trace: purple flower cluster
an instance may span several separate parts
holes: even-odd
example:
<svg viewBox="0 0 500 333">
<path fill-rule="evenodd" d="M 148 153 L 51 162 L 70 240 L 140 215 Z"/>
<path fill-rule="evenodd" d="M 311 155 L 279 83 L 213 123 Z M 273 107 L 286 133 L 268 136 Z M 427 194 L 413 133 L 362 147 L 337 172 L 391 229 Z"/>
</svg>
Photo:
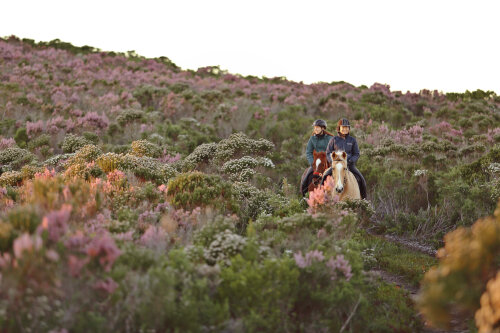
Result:
<svg viewBox="0 0 500 333">
<path fill-rule="evenodd" d="M 351 267 L 349 263 L 344 257 L 343 255 L 337 255 L 335 258 L 331 257 L 325 264 L 328 269 L 330 274 L 331 280 L 336 280 L 339 276 L 340 272 L 345 278 L 348 282 L 352 278 L 352 274 Z M 325 258 L 322 252 L 317 250 L 307 252 L 305 256 L 300 252 L 294 254 L 294 258 L 297 266 L 303 269 L 311 266 L 314 261 L 319 262 L 323 262 Z"/>
<path fill-rule="evenodd" d="M 72 210 L 72 206 L 68 204 L 64 204 L 60 210 L 51 211 L 43 218 L 42 223 L 38 228 L 38 232 L 40 233 L 47 229 L 48 235 L 49 240 L 56 242 L 63 236 L 65 235 L 68 229 L 68 221 Z"/>
<path fill-rule="evenodd" d="M 115 260 L 120 256 L 121 252 L 116 245 L 114 239 L 107 232 L 103 232 L 93 238 L 86 248 L 86 252 L 89 258 L 97 258 L 102 267 L 109 272 Z"/>
<path fill-rule="evenodd" d="M 296 263 L 298 267 L 303 268 L 309 267 L 312 263 L 313 261 L 317 261 L 320 262 L 324 260 L 324 256 L 322 252 L 317 250 L 315 250 L 307 252 L 305 256 L 303 256 L 302 252 L 296 253 L 294 254 L 294 258 Z"/>
<path fill-rule="evenodd" d="M 330 258 L 326 265 L 331 271 L 331 279 L 333 280 L 337 279 L 338 275 L 338 272 L 342 273 L 348 282 L 350 280 L 352 276 L 351 267 L 349 263 L 344 257 L 343 255 L 338 255 L 334 258 Z"/>
</svg>

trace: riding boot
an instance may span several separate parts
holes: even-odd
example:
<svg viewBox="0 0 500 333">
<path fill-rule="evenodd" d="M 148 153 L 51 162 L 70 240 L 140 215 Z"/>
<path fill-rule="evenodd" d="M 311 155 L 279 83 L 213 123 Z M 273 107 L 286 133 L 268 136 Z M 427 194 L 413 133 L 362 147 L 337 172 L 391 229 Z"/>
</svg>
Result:
<svg viewBox="0 0 500 333">
<path fill-rule="evenodd" d="M 361 199 L 365 199 L 367 198 L 366 189 L 366 182 L 364 178 L 360 172 L 355 166 L 354 164 L 349 164 L 348 167 L 349 169 L 354 175 L 357 180 L 359 187 L 360 191 Z"/>
<path fill-rule="evenodd" d="M 308 191 L 308 187 L 310 183 L 312 180 L 313 173 L 313 169 L 314 168 L 310 167 L 309 168 L 305 170 L 301 178 L 301 192 L 302 196 L 306 196 L 305 195 Z"/>
</svg>

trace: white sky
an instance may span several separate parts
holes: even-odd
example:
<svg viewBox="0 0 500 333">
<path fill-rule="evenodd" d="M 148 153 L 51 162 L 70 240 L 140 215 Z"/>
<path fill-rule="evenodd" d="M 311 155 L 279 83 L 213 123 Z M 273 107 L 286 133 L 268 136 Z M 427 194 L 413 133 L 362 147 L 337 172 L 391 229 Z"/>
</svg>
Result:
<svg viewBox="0 0 500 333">
<path fill-rule="evenodd" d="M 417 92 L 421 89 L 461 92 L 474 89 L 493 90 L 500 95 L 500 0 L 452 1 L 445 0 L 323 1 L 306 0 L 296 1 L 180 0 L 174 1 L 126 0 L 46 1 L 0 0 L 0 36 L 14 35 L 23 38 L 46 41 L 58 38 L 77 46 L 88 45 L 107 51 L 122 52 L 132 50 L 146 57 L 166 56 L 183 69 L 215 65 L 234 73 L 268 77 L 285 76 L 289 79 L 306 83 L 318 82 L 345 81 L 358 86 L 362 84 L 370 85 L 376 82 L 389 84 L 392 90 L 412 91 Z"/>
</svg>

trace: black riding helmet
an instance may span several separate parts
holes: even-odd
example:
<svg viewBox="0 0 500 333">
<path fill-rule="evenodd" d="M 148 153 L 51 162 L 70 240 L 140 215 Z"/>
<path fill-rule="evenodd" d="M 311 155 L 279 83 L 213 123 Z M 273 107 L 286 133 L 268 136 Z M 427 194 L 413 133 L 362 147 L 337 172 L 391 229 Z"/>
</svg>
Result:
<svg viewBox="0 0 500 333">
<path fill-rule="evenodd" d="M 350 128 L 350 124 L 348 120 L 348 119 L 345 118 L 341 118 L 337 123 L 337 132 L 340 132 L 340 126 L 346 126 Z"/>
<path fill-rule="evenodd" d="M 319 120 L 315 120 L 312 126 L 319 126 L 324 128 L 325 129 L 327 128 L 327 124 L 326 121 L 325 121 L 321 119 L 317 119 Z"/>
</svg>

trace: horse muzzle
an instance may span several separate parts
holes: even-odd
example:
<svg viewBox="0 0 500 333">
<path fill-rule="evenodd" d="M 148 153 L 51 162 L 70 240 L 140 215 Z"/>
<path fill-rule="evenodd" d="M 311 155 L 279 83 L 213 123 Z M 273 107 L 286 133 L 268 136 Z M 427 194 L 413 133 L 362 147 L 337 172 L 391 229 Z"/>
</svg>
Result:
<svg viewBox="0 0 500 333">
<path fill-rule="evenodd" d="M 339 192 L 339 194 L 343 192 L 344 188 L 342 187 L 336 187 L 335 189 L 338 194 Z"/>
</svg>

